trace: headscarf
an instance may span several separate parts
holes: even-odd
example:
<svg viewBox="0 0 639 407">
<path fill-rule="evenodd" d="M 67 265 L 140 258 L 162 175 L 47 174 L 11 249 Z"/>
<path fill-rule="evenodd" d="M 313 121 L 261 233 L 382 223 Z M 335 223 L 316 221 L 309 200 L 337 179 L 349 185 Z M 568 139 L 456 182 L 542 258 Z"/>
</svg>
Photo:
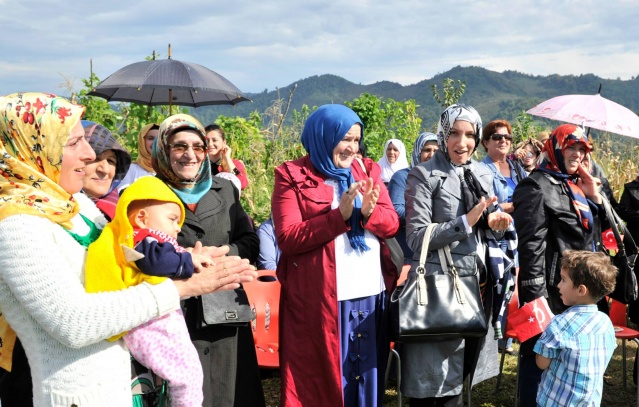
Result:
<svg viewBox="0 0 639 407">
<path fill-rule="evenodd" d="M 146 171 L 154 173 L 155 171 L 152 165 L 151 153 L 147 152 L 146 147 L 146 142 L 145 138 L 148 132 L 154 127 L 159 125 L 155 123 L 151 123 L 144 126 L 140 131 L 138 137 L 138 156 L 135 162 L 142 167 Z"/>
<path fill-rule="evenodd" d="M 359 124 L 362 128 L 362 140 L 364 135 L 363 122 L 355 112 L 344 105 L 328 104 L 320 107 L 308 117 L 302 132 L 301 141 L 310 158 L 312 165 L 322 174 L 338 182 L 338 192 L 340 196 L 345 192 L 354 181 L 350 168 L 336 168 L 333 162 L 333 151 L 354 124 Z M 355 199 L 353 212 L 349 220 L 351 229 L 347 233 L 350 245 L 354 250 L 363 251 L 369 250 L 364 239 L 364 230 L 361 225 L 361 199 L 358 195 Z"/>
<path fill-rule="evenodd" d="M 574 174 L 567 174 L 563 153 L 564 149 L 578 143 L 583 143 L 586 150 L 586 154 L 590 152 L 591 148 L 581 128 L 573 124 L 564 124 L 557 127 L 546 141 L 542 151 L 542 160 L 537 169 L 546 173 L 561 181 L 568 187 L 567 190 L 581 225 L 586 230 L 592 230 L 593 222 L 593 217 L 589 203 L 583 191 L 574 181 L 578 175 Z"/>
<path fill-rule="evenodd" d="M 475 126 L 475 146 L 472 155 L 480 143 L 482 132 L 482 123 L 481 118 L 476 110 L 471 106 L 463 104 L 453 104 L 446 109 L 441 115 L 437 130 L 438 134 L 439 149 L 444 153 L 447 160 L 452 163 L 448 152 L 447 143 L 450 135 L 450 131 L 456 120 L 466 121 Z"/>
<path fill-rule="evenodd" d="M 152 158 L 152 162 L 153 168 L 159 178 L 165 182 L 178 196 L 185 204 L 194 204 L 198 203 L 202 196 L 210 190 L 212 183 L 212 179 L 210 161 L 205 153 L 204 159 L 202 160 L 200 168 L 195 178 L 190 180 L 185 180 L 181 179 L 173 172 L 170 161 L 168 141 L 171 135 L 181 130 L 195 130 L 206 148 L 205 130 L 198 120 L 191 116 L 186 114 L 176 114 L 167 118 L 161 123 L 158 136 L 153 145 Z"/>
<path fill-rule="evenodd" d="M 420 134 L 414 143 L 412 152 L 411 157 L 411 168 L 417 166 L 420 162 L 421 151 L 425 144 L 430 141 L 437 141 L 438 137 L 433 133 L 427 132 L 423 132 L 425 133 Z"/>
<path fill-rule="evenodd" d="M 475 129 L 475 146 L 472 153 L 476 150 L 480 142 L 482 134 L 482 123 L 481 118 L 478 113 L 473 107 L 462 104 L 454 104 L 445 109 L 441 116 L 438 125 L 438 138 L 439 148 L 444 154 L 449 163 L 454 167 L 456 172 L 459 177 L 462 188 L 462 193 L 467 212 L 470 210 L 480 201 L 481 197 L 489 198 L 488 193 L 474 175 L 470 167 L 471 160 L 459 165 L 452 162 L 449 155 L 447 144 L 452 127 L 457 120 L 467 121 L 473 125 Z M 488 213 L 496 210 L 494 205 L 489 208 Z"/>
<path fill-rule="evenodd" d="M 404 144 L 401 140 L 392 138 L 388 140 L 385 144 L 383 154 L 377 163 L 380 165 L 382 171 L 381 176 L 382 180 L 387 183 L 389 182 L 395 172 L 405 168 L 408 168 L 409 166 L 406 156 L 406 149 Z M 391 143 L 399 150 L 399 154 L 397 159 L 394 163 L 390 163 L 386 154 L 388 147 Z"/>
<path fill-rule="evenodd" d="M 131 157 L 128 151 L 121 146 L 113 134 L 105 127 L 94 122 L 83 120 L 81 121 L 85 131 L 85 137 L 87 137 L 90 145 L 94 150 L 96 157 L 108 150 L 113 150 L 116 157 L 116 170 L 110 187 L 108 191 L 103 197 L 108 195 L 118 186 L 120 182 L 125 176 L 131 163 Z M 94 201 L 100 198 L 93 199 Z"/>
<path fill-rule="evenodd" d="M 65 99 L 51 94 L 39 93 L 16 93 L 0 98 L 0 173 L 3 177 L 0 181 L 0 220 L 15 214 L 28 214 L 44 217 L 70 230 L 72 226 L 71 220 L 80 210 L 79 206 L 72 196 L 58 184 L 64 146 L 67 142 L 72 129 L 80 119 L 84 111 L 84 106 L 75 105 Z"/>
<path fill-rule="evenodd" d="M 132 202 L 140 200 L 155 200 L 175 203 L 179 205 L 181 212 L 179 223 L 181 227 L 185 218 L 185 210 L 181 201 L 165 183 L 157 178 L 148 176 L 139 178 L 124 190 L 117 204 L 114 219 L 106 225 L 98 239 L 89 246 L 85 270 L 86 283 L 85 287 L 87 292 L 97 292 L 116 291 L 145 282 L 152 284 L 160 284 L 166 277 L 148 275 L 141 272 L 127 257 L 128 249 L 134 250 L 134 229 L 128 217 L 128 207 Z M 116 340 L 125 333 L 109 338 L 109 340 Z"/>
<path fill-rule="evenodd" d="M 537 159 L 532 163 L 531 167 L 523 167 L 528 172 L 532 171 L 536 166 L 541 154 L 542 148 L 543 150 L 543 145 L 540 141 L 535 138 L 530 137 L 522 141 L 516 145 L 515 149 L 524 149 L 525 146 L 530 144 L 534 152 L 537 156 Z M 523 165 L 523 160 L 520 159 L 519 162 Z"/>
</svg>

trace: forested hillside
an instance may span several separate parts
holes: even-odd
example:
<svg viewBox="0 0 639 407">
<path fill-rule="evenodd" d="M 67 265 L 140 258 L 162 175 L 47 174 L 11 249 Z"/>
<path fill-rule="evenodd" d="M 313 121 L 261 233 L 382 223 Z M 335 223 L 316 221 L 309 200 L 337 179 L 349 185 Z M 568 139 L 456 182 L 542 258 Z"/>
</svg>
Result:
<svg viewBox="0 0 639 407">
<path fill-rule="evenodd" d="M 466 84 L 466 90 L 461 100 L 476 107 L 486 122 L 496 118 L 504 118 L 513 122 L 519 112 L 528 109 L 542 101 L 552 97 L 567 94 L 595 94 L 601 82 L 603 96 L 625 106 L 634 111 L 639 111 L 639 77 L 628 80 L 618 80 L 602 79 L 592 74 L 560 76 L 562 75 L 535 76 L 512 71 L 500 73 L 477 67 L 458 67 L 418 83 L 406 86 L 391 82 L 384 81 L 368 85 L 355 84 L 335 75 L 328 74 L 306 78 L 290 84 L 279 89 L 279 98 L 287 98 L 291 89 L 297 84 L 292 100 L 291 109 L 301 110 L 302 105 L 315 106 L 328 103 L 341 103 L 352 100 L 364 92 L 398 101 L 414 99 L 419 106 L 417 113 L 422 117 L 425 128 L 429 128 L 438 118 L 441 108 L 434 100 L 431 85 L 441 86 L 444 79 L 463 80 Z M 278 90 L 265 91 L 259 94 L 246 94 L 253 102 L 240 103 L 234 107 L 222 106 L 212 106 L 195 109 L 191 112 L 205 123 L 213 122 L 218 115 L 247 117 L 251 111 L 263 112 L 278 96 Z"/>
</svg>

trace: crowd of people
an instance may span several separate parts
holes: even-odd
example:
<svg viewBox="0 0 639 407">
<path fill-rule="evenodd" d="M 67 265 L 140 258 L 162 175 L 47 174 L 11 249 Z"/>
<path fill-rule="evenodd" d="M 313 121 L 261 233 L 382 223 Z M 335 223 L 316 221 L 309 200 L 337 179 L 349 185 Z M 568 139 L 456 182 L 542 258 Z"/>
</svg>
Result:
<svg viewBox="0 0 639 407">
<path fill-rule="evenodd" d="M 521 305 L 543 296 L 556 316 L 545 332 L 520 344 L 519 405 L 576 405 L 585 400 L 600 404 L 604 372 L 616 345 L 612 324 L 604 314 L 603 298 L 614 288 L 616 270 L 601 249 L 601 230 L 610 227 L 602 206 L 608 198 L 639 239 L 638 179 L 627 184 L 619 204 L 605 187 L 607 180 L 589 155 L 592 146 L 580 127 L 568 124 L 513 146 L 512 126 L 504 119 L 485 124 L 473 106 L 452 104 L 442 113 L 436 132 L 417 135 L 409 162 L 403 141 L 389 139 L 377 163 L 362 151 L 366 128 L 360 117 L 346 105 L 322 105 L 308 117 L 300 138 L 307 155 L 276 167 L 270 218 L 257 228 L 242 206 L 239 194 L 250 184 L 244 163 L 233 158 L 224 130 L 214 123 L 205 127 L 190 114 L 174 114 L 160 123 L 149 123 L 140 130 L 135 162 L 110 131 L 99 123 L 82 121 L 84 108 L 47 93 L 18 93 L 0 98 L 0 244 L 5 248 L 0 259 L 0 328 L 12 334 L 2 337 L 0 397 L 3 406 L 131 406 L 130 356 L 167 380 L 172 406 L 266 406 L 251 328 L 253 313 L 242 285 L 257 277 L 256 268 L 276 270 L 281 289 L 279 304 L 279 345 L 282 406 L 382 406 L 389 346 L 387 305 L 402 270 L 393 262 L 387 240 L 396 236 L 411 274 L 417 271 L 425 232 L 434 223 L 427 258 L 426 275 L 443 273 L 439 257 L 449 246 L 454 267 L 479 281 L 488 330 L 485 337 L 404 343 L 401 348 L 401 392 L 410 398 L 410 406 L 463 406 L 462 393 L 466 377 L 475 384 L 498 375 L 498 350 L 514 352 L 510 344 L 498 344 L 503 292 L 494 261 L 496 249 L 512 265 Z M 472 159 L 480 144 L 487 154 L 481 162 Z M 21 120 L 20 111 L 32 112 L 35 120 Z"/>
</svg>

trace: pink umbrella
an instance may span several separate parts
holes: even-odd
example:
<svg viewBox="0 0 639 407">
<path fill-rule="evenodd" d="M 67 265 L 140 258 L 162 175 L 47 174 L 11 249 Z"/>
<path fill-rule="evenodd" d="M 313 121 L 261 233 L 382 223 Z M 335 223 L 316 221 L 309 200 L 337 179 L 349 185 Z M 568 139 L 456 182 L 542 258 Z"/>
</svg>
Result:
<svg viewBox="0 0 639 407">
<path fill-rule="evenodd" d="M 555 97 L 545 101 L 530 109 L 526 113 L 555 120 L 610 132 L 635 138 L 639 138 L 639 116 L 625 107 L 603 97 L 598 93 L 594 95 L 567 95 Z"/>
</svg>

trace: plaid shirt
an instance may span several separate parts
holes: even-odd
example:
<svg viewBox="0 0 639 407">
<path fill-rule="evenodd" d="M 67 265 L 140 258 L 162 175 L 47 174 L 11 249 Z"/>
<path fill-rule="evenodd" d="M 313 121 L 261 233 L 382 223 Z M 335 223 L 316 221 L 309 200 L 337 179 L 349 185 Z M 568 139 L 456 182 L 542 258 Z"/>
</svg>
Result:
<svg viewBox="0 0 639 407">
<path fill-rule="evenodd" d="M 554 317 L 534 347 L 535 352 L 552 360 L 549 367 L 543 372 L 537 395 L 537 406 L 599 406 L 601 402 L 604 372 L 617 345 L 613 326 L 608 316 L 598 311 L 596 305 L 576 305 Z"/>
</svg>

